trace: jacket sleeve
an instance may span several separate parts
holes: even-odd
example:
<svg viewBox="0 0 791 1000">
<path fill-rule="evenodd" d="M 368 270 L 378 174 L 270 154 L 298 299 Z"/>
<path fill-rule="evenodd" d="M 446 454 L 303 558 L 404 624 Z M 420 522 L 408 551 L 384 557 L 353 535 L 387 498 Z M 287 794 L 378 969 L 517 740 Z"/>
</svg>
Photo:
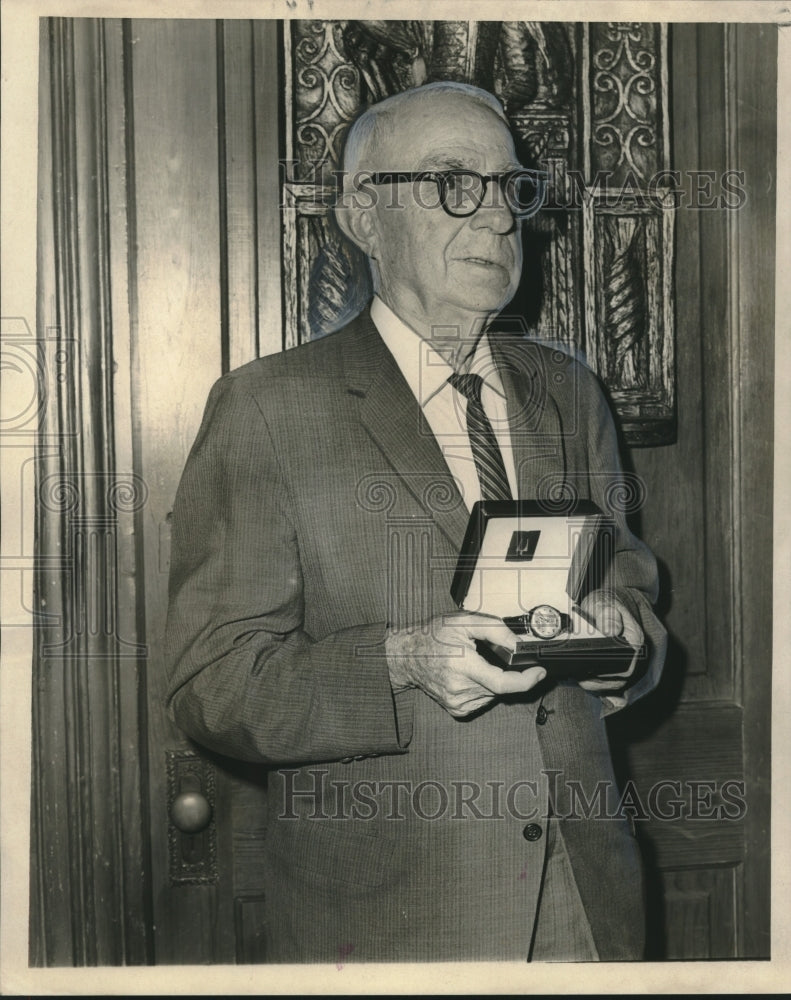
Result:
<svg viewBox="0 0 791 1000">
<path fill-rule="evenodd" d="M 653 689 L 659 681 L 664 663 L 667 641 L 666 632 L 653 610 L 658 594 L 658 578 L 656 560 L 647 546 L 632 533 L 627 524 L 626 513 L 639 507 L 643 499 L 643 485 L 638 479 L 624 478 L 619 453 L 617 435 L 612 415 L 597 380 L 587 367 L 578 364 L 581 427 L 586 428 L 589 484 L 592 501 L 611 517 L 614 525 L 614 555 L 605 570 L 602 588 L 611 592 L 621 601 L 642 626 L 645 639 L 645 659 L 637 667 L 632 681 L 621 692 L 601 696 L 604 716 L 610 714 L 635 701 Z"/>
<path fill-rule="evenodd" d="M 289 502 L 288 485 L 266 422 L 255 399 L 232 374 L 221 379 L 211 392 L 201 427 L 183 473 L 174 508 L 171 570 L 165 651 L 170 670 L 167 701 L 171 717 L 194 740 L 229 756 L 268 763 L 314 762 L 376 754 L 404 752 L 410 740 L 414 691 L 392 694 L 384 651 L 385 623 L 362 623 L 314 641 L 303 627 L 303 583 L 298 539 Z"/>
</svg>

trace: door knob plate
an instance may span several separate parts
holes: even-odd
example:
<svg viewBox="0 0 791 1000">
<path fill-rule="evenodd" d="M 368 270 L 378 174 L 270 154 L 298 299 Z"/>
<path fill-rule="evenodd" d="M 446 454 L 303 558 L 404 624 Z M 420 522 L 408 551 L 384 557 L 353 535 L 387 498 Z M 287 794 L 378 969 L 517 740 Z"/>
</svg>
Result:
<svg viewBox="0 0 791 1000">
<path fill-rule="evenodd" d="M 215 884 L 218 879 L 215 810 L 215 778 L 213 766 L 194 750 L 167 751 L 168 797 L 168 830 L 170 879 L 171 885 L 192 884 Z"/>
</svg>

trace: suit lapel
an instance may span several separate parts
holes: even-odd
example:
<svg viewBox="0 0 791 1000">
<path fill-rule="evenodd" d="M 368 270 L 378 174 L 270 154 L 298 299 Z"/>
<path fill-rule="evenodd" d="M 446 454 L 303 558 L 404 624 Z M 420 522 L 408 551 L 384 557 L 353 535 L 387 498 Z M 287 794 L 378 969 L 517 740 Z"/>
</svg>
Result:
<svg viewBox="0 0 791 1000">
<path fill-rule="evenodd" d="M 506 396 L 511 441 L 520 499 L 555 498 L 564 496 L 566 466 L 559 410 L 550 390 L 553 373 L 547 370 L 547 359 L 552 356 L 536 344 L 523 338 L 494 332 L 490 338 L 491 349 L 500 374 Z"/>
<path fill-rule="evenodd" d="M 449 540 L 456 551 L 460 548 L 468 521 L 468 514 L 459 490 L 419 405 L 391 354 L 386 349 L 367 310 L 354 322 L 357 328 L 349 350 L 344 358 L 347 391 L 360 398 L 360 418 L 368 433 L 393 468 L 397 476 Z"/>
<path fill-rule="evenodd" d="M 455 481 L 417 401 L 389 351 L 385 348 L 367 309 L 354 322 L 355 330 L 344 359 L 347 391 L 360 398 L 360 420 L 401 481 L 457 550 L 461 545 L 469 516 Z M 491 347 L 506 394 L 510 433 L 520 499 L 566 500 L 568 488 L 560 413 L 554 397 L 559 391 L 551 366 L 553 354 L 525 338 L 496 333 L 491 336 Z"/>
</svg>

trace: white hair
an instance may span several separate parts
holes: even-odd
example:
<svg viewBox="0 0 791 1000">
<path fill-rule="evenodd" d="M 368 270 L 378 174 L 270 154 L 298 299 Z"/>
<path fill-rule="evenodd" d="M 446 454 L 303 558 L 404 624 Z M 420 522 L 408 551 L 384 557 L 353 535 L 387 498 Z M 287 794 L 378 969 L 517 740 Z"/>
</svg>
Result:
<svg viewBox="0 0 791 1000">
<path fill-rule="evenodd" d="M 438 81 L 405 90 L 370 106 L 356 119 L 348 131 L 344 147 L 342 167 L 346 177 L 353 177 L 376 150 L 391 126 L 392 118 L 406 105 L 422 103 L 434 95 L 453 95 L 466 98 L 490 110 L 507 126 L 508 122 L 501 104 L 494 95 L 473 85 L 449 81 Z"/>
</svg>

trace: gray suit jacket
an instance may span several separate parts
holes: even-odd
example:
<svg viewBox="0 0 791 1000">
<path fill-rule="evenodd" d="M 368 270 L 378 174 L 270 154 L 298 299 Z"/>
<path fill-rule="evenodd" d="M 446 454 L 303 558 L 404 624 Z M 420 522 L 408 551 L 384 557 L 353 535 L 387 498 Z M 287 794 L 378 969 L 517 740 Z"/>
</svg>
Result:
<svg viewBox="0 0 791 1000">
<path fill-rule="evenodd" d="M 550 785 L 555 813 L 569 814 L 574 781 L 590 799 L 599 782 L 610 783 L 610 801 L 617 799 L 600 699 L 569 683 L 543 692 L 544 724 L 536 724 L 540 693 L 500 700 L 474 718 L 456 720 L 420 691 L 392 694 L 383 644 L 387 624 L 419 622 L 455 608 L 448 592 L 468 514 L 417 403 L 366 312 L 337 334 L 231 372 L 215 385 L 181 482 L 175 508 L 167 650 L 172 667 L 168 700 L 174 719 L 193 739 L 223 753 L 269 765 L 266 882 L 269 954 L 277 961 L 524 959 L 528 952 L 541 880 Z M 614 425 L 592 373 L 565 354 L 509 337 L 497 346 L 522 497 L 575 492 L 607 510 L 620 476 Z M 641 877 L 635 842 L 624 820 L 571 818 L 562 823 L 565 840 L 601 959 L 637 958 L 642 950 Z M 646 669 L 626 694 L 632 701 L 655 685 L 664 655 L 664 632 L 650 609 L 656 594 L 655 561 L 617 513 L 617 550 L 606 581 L 643 623 L 652 653 Z"/>
</svg>

